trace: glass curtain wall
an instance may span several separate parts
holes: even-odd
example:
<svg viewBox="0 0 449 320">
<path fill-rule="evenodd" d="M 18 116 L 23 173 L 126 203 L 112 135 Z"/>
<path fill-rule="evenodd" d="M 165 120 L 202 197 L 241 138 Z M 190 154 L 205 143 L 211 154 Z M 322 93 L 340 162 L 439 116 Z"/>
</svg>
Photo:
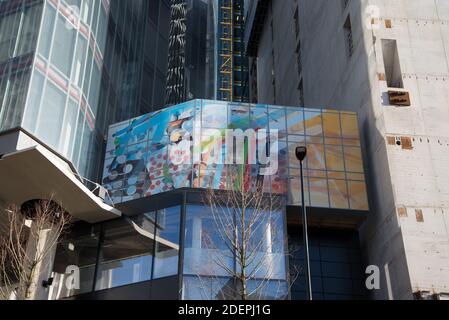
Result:
<svg viewBox="0 0 449 320">
<path fill-rule="evenodd" d="M 29 0 L 15 1 L 5 0 L 0 2 L 0 131 L 10 129 L 20 125 L 23 113 L 29 82 L 32 62 L 38 36 L 43 4 L 43 0 Z"/>
<path fill-rule="evenodd" d="M 127 119 L 162 107 L 164 102 L 170 11 L 168 0 L 131 0 L 127 1 L 115 0 L 106 1 L 98 0 L 0 0 L 0 131 L 21 126 L 72 162 L 82 176 L 95 180 L 99 177 L 101 159 L 103 154 L 106 131 L 109 124 Z"/>
<path fill-rule="evenodd" d="M 208 207 L 200 205 L 187 205 L 183 273 L 183 300 L 205 300 L 240 299 L 241 290 L 236 275 L 244 269 L 245 273 L 251 276 L 247 283 L 248 299 L 286 299 L 288 295 L 286 260 L 286 251 L 285 212 L 276 210 L 263 212 L 256 212 L 263 208 L 237 208 L 232 210 L 236 216 L 233 218 L 222 212 L 214 212 Z M 235 246 L 241 251 L 242 245 L 238 245 L 242 240 L 238 234 L 244 229 L 244 236 L 251 238 L 246 245 L 247 266 L 240 265 Z M 237 216 L 241 210 L 245 210 L 245 225 L 240 227 Z M 230 239 L 230 234 L 235 233 L 236 239 Z M 253 223 L 256 216 L 258 221 Z"/>
<path fill-rule="evenodd" d="M 24 116 L 22 126 L 51 147 L 73 162 L 83 176 L 90 177 L 95 170 L 94 158 L 98 156 L 95 150 L 100 146 L 102 131 L 102 122 L 99 106 L 100 91 L 106 44 L 106 37 L 110 10 L 109 2 L 103 1 L 75 0 L 59 1 L 45 1 L 40 36 L 31 79 L 31 85 Z"/>
<path fill-rule="evenodd" d="M 27 75 L 31 74 L 31 82 L 28 98 L 22 84 L 26 82 L 23 78 L 24 70 L 17 70 L 9 76 L 9 83 L 1 81 L 2 98 L 7 106 L 18 103 L 8 102 L 18 96 L 26 105 L 23 120 L 20 110 L 9 112 L 7 107 L 1 109 L 10 123 L 14 118 L 18 126 L 22 121 L 22 126 L 72 162 L 82 176 L 94 180 L 98 179 L 107 126 L 111 123 L 123 120 L 137 115 L 152 108 L 153 87 L 159 84 L 155 92 L 162 96 L 166 67 L 155 68 L 157 55 L 163 56 L 166 65 L 166 54 L 169 13 L 168 5 L 163 1 L 151 2 L 140 0 L 125 1 L 77 0 L 48 0 L 35 7 L 33 13 L 23 9 L 21 20 L 11 15 L 5 23 L 10 28 L 15 28 L 16 19 L 23 25 L 33 26 L 32 30 L 39 30 L 39 22 L 27 21 L 34 17 L 43 16 L 33 68 L 26 69 Z M 11 31 L 5 29 L 1 37 L 1 42 L 9 44 L 2 47 L 0 56 L 11 56 L 14 46 Z M 24 33 L 24 46 L 19 40 L 14 52 L 24 52 L 29 48 L 34 48 L 38 32 L 35 34 Z M 154 57 L 150 56 L 153 48 L 158 48 L 160 42 L 160 49 Z M 146 67 L 147 61 L 152 61 L 154 65 Z M 151 83 L 143 84 L 140 80 L 147 80 Z M 11 93 L 3 99 L 6 90 Z M 152 10 L 152 15 L 148 15 L 148 10 Z M 149 98 L 147 92 L 152 92 Z"/>
<path fill-rule="evenodd" d="M 95 226 L 76 225 L 68 236 L 58 247 L 55 259 L 54 271 L 55 284 L 51 287 L 50 299 L 61 299 L 90 292 L 109 289 L 151 280 L 177 276 L 180 246 L 181 206 L 175 206 L 135 216 L 131 218 L 125 218 L 99 224 Z M 76 280 L 75 273 L 80 281 Z"/>
<path fill-rule="evenodd" d="M 214 91 L 215 77 L 213 68 L 215 63 L 214 36 L 214 31 L 212 23 L 213 0 L 205 0 L 201 1 L 193 0 L 172 0 L 171 5 L 170 38 L 169 44 L 168 67 L 165 103 L 167 105 L 173 105 L 196 99 L 205 99 L 214 98 Z"/>
<path fill-rule="evenodd" d="M 331 230 L 327 229 L 309 228 L 309 246 L 313 296 L 314 300 L 362 300 L 370 296 L 365 286 L 365 269 L 363 265 L 357 232 L 344 230 Z M 298 270 L 304 270 L 304 263 L 302 229 L 300 226 L 289 226 L 289 265 L 291 272 L 291 279 L 294 280 L 291 286 L 291 296 L 292 300 L 306 300 L 306 287 L 305 278 L 301 271 L 298 275 Z"/>
<path fill-rule="evenodd" d="M 93 291 L 95 270 L 101 230 L 99 226 L 93 226 L 84 224 L 72 230 L 57 247 L 53 268 L 54 283 L 50 288 L 49 299 L 54 300 L 85 293 Z"/>
<path fill-rule="evenodd" d="M 104 225 L 104 233 L 101 244 L 100 255 L 98 266 L 98 271 L 95 290 L 100 290 L 112 288 L 134 283 L 150 280 L 152 267 L 154 246 L 154 240 L 152 236 L 154 233 L 154 215 L 149 214 L 139 218 L 137 222 L 126 223 L 121 220 L 115 221 Z"/>
<path fill-rule="evenodd" d="M 154 280 L 182 276 L 183 280 L 181 299 L 237 299 L 236 278 L 229 270 L 240 271 L 241 267 L 224 239 L 224 229 L 218 227 L 217 221 L 209 208 L 197 202 L 186 204 L 184 210 L 179 206 L 169 207 L 134 216 L 103 223 L 93 226 L 82 223 L 77 224 L 58 246 L 53 271 L 54 283 L 50 290 L 50 299 L 59 299 Z M 253 258 L 246 271 L 253 274 L 247 285 L 251 299 L 283 299 L 288 298 L 285 214 L 284 209 L 274 209 L 258 214 L 259 218 L 251 233 L 251 238 L 248 244 L 248 251 Z M 246 218 L 248 224 L 255 216 L 255 208 L 246 208 Z M 184 247 L 180 248 L 183 236 Z M 178 288 L 169 288 L 177 292 Z M 186 228 L 181 231 L 182 225 Z"/>
</svg>

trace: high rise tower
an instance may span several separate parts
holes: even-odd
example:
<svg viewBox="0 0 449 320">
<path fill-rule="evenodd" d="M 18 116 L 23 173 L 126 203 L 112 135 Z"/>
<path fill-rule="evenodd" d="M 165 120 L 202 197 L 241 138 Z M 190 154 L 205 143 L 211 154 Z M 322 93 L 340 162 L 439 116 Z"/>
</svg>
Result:
<svg viewBox="0 0 449 320">
<path fill-rule="evenodd" d="M 243 37 L 244 27 L 244 15 L 243 0 L 173 0 L 171 4 L 171 18 L 168 65 L 167 84 L 165 102 L 167 106 L 198 98 L 215 99 L 227 101 L 248 102 L 248 96 L 247 83 L 248 79 L 248 63 L 244 51 Z"/>
</svg>

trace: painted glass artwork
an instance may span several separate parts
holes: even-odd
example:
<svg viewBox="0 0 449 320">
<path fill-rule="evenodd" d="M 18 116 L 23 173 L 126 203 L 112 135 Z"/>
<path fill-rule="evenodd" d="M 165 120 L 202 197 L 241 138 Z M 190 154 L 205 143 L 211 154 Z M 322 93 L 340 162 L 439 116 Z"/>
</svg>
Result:
<svg viewBox="0 0 449 320">
<path fill-rule="evenodd" d="M 229 162 L 224 161 L 233 146 L 225 139 L 227 131 L 240 129 L 244 132 L 251 128 L 257 135 L 265 129 L 269 135 L 262 143 L 258 139 L 257 148 L 245 139 L 242 153 L 245 161 L 249 162 L 251 155 L 258 159 L 262 154 L 269 155 L 274 145 L 277 149 L 277 170 L 270 175 L 261 175 L 264 165 L 256 161 L 242 169 L 248 174 L 262 180 L 265 192 L 288 195 L 289 204 L 297 205 L 301 202 L 299 164 L 295 156 L 295 148 L 300 145 L 308 146 L 308 154 L 305 164 L 305 179 L 306 201 L 308 205 L 317 207 L 362 210 L 368 210 L 368 204 L 356 113 L 264 105 L 254 105 L 202 100 L 195 100 L 110 126 L 104 167 L 103 184 L 109 191 L 113 203 L 119 203 L 183 188 L 201 188 L 228 189 L 227 173 L 230 168 Z"/>
</svg>

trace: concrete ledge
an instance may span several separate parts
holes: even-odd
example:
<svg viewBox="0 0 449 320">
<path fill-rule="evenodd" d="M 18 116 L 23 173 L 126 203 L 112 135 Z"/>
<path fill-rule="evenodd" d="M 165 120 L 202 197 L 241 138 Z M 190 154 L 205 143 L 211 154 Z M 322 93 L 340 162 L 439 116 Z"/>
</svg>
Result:
<svg viewBox="0 0 449 320">
<path fill-rule="evenodd" d="M 16 145 L 16 151 L 0 155 L 0 201 L 7 205 L 14 204 L 19 206 L 28 201 L 42 199 L 51 199 L 63 207 L 70 214 L 77 219 L 91 223 L 96 223 L 116 218 L 122 216 L 120 211 L 104 203 L 102 199 L 96 196 L 84 185 L 79 177 L 74 172 L 70 163 L 62 159 L 53 152 L 27 136 L 29 140 L 24 146 Z M 30 147 L 22 149 L 25 145 Z"/>
</svg>

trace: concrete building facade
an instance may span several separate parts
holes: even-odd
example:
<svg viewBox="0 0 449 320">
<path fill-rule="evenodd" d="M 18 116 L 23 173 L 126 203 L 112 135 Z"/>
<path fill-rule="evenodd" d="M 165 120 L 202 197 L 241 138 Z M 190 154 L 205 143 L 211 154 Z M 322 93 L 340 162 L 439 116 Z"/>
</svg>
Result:
<svg viewBox="0 0 449 320">
<path fill-rule="evenodd" d="M 381 1 L 377 0 L 313 1 L 306 0 L 292 1 L 254 1 L 263 21 L 255 31 L 247 33 L 247 40 L 256 39 L 252 45 L 250 40 L 247 49 L 256 62 L 256 85 L 258 102 L 297 105 L 302 99 L 308 108 L 317 108 L 324 105 L 337 109 L 349 109 L 358 113 L 362 137 L 371 213 L 359 229 L 360 241 L 366 265 L 378 266 L 381 273 L 380 290 L 372 290 L 372 298 L 380 299 L 444 298 L 449 290 L 449 203 L 448 164 L 449 132 L 446 124 L 449 119 L 448 81 L 449 5 L 448 1 L 414 0 Z M 271 71 L 274 79 L 270 82 L 267 76 Z M 300 74 L 293 74 L 294 65 Z M 297 40 L 294 29 L 300 31 Z"/>
<path fill-rule="evenodd" d="M 300 52 L 301 48 L 300 41 L 297 4 L 295 8 L 293 1 L 275 1 L 260 0 L 256 1 L 249 1 L 246 17 L 245 41 L 247 45 L 247 53 L 250 57 L 250 67 L 252 76 L 250 80 L 250 94 L 252 102 L 267 103 L 273 103 L 281 105 L 304 105 L 301 94 L 302 78 L 301 73 Z"/>
</svg>

